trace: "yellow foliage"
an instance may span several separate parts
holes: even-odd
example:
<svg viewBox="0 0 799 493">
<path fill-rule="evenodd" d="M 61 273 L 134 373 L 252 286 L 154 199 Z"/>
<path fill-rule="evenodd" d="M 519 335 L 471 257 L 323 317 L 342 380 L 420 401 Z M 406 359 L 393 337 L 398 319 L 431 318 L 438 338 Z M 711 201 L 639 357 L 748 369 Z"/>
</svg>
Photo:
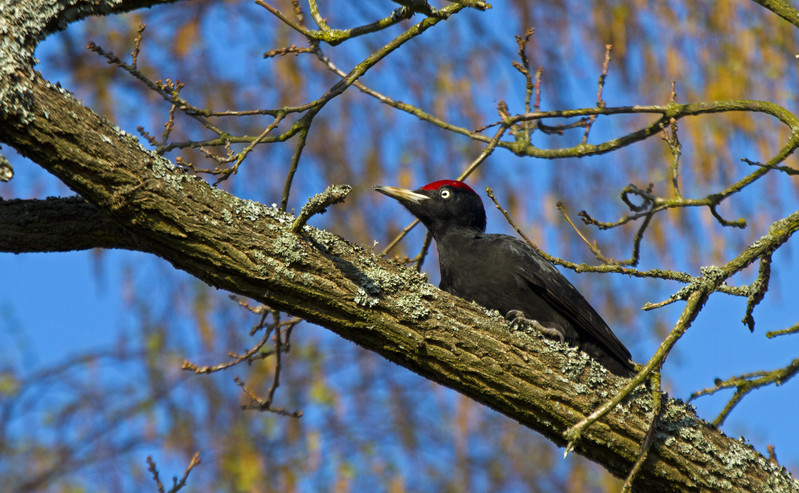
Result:
<svg viewBox="0 0 799 493">
<path fill-rule="evenodd" d="M 179 26 L 174 32 L 173 43 L 173 48 L 175 56 L 182 58 L 188 56 L 198 43 L 199 27 L 200 18 L 190 18 Z"/>
</svg>

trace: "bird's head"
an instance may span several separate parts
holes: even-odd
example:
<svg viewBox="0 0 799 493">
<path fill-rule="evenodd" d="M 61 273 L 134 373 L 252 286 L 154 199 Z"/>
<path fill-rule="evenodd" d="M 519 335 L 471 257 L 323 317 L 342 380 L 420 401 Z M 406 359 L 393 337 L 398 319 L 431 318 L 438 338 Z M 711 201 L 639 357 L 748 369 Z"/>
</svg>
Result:
<svg viewBox="0 0 799 493">
<path fill-rule="evenodd" d="M 406 189 L 387 186 L 375 186 L 374 190 L 397 200 L 424 224 L 437 239 L 448 231 L 459 229 L 474 230 L 483 233 L 486 227 L 486 216 L 482 201 L 475 191 L 463 182 L 452 180 L 440 180 L 428 184 L 414 191 Z"/>
</svg>

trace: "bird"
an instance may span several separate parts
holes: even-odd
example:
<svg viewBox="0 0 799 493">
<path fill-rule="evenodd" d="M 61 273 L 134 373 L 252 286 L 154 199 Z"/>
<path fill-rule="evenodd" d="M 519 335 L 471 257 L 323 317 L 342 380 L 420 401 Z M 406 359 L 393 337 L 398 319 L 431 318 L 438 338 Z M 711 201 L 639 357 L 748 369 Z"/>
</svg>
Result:
<svg viewBox="0 0 799 493">
<path fill-rule="evenodd" d="M 512 236 L 501 234 L 486 234 L 486 213 L 480 196 L 464 182 L 455 180 L 438 180 L 413 190 L 389 186 L 375 186 L 374 190 L 396 200 L 421 221 L 432 235 L 437 247 L 440 271 L 440 288 L 454 295 L 498 311 L 515 325 L 536 328 L 546 337 L 558 339 L 583 350 L 611 372 L 619 376 L 632 377 L 635 373 L 630 353 L 597 312 L 572 284 L 547 260 L 526 242 Z"/>
</svg>

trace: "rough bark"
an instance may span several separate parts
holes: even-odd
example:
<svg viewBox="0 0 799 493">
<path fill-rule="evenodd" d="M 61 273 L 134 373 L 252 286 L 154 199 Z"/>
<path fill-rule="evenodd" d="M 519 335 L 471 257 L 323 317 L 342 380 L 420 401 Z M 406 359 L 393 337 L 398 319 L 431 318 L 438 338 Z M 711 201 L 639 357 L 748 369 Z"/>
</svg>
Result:
<svg viewBox="0 0 799 493">
<path fill-rule="evenodd" d="M 49 198 L 45 200 L 0 200 L 0 251 L 16 253 L 33 252 L 62 252 L 95 248 L 113 248 L 136 249 L 136 244 L 132 236 L 121 226 L 109 218 L 107 214 L 95 206 L 78 197 L 68 198 Z"/>
<path fill-rule="evenodd" d="M 142 148 L 135 140 L 33 72 L 31 53 L 36 40 L 79 16 L 137 8 L 146 2 L 62 2 L 45 9 L 34 1 L 2 0 L 1 35 L 19 41 L 15 53 L 14 43 L 0 44 L 0 139 L 62 180 L 93 206 L 93 211 L 78 201 L 62 201 L 66 212 L 95 217 L 102 210 L 102 230 L 115 232 L 116 245 L 103 244 L 101 240 L 85 246 L 121 246 L 154 254 L 213 286 L 241 294 L 316 323 L 423 376 L 450 387 L 522 423 L 562 445 L 562 433 L 619 388 L 619 380 L 572 348 L 511 331 L 503 320 L 429 285 L 423 276 L 378 257 L 373 252 L 324 231 L 305 226 L 298 235 L 290 232 L 292 217 L 258 203 L 237 198 L 177 169 L 166 160 Z M 741 441 L 730 438 L 697 417 L 690 407 L 670 399 L 662 411 L 654 445 L 635 485 L 642 491 L 799 491 L 799 487 L 787 472 Z M 651 400 L 643 388 L 585 433 L 574 449 L 618 475 L 625 476 L 636 459 L 651 417 Z M 40 224 L 4 222 L 9 231 L 24 234 Z M 47 204 L 8 204 L 2 207 L 35 206 L 42 222 Z M 16 251 L 5 242 L 5 251 Z"/>
</svg>

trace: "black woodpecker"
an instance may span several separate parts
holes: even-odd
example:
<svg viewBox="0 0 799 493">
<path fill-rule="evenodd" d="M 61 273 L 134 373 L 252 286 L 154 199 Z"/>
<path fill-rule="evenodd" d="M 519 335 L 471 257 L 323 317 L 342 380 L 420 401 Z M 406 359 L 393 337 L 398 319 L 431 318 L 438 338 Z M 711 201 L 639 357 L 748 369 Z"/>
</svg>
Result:
<svg viewBox="0 0 799 493">
<path fill-rule="evenodd" d="M 441 275 L 440 288 L 452 294 L 498 311 L 515 324 L 535 327 L 548 337 L 559 339 L 580 348 L 616 375 L 630 377 L 634 372 L 629 352 L 599 315 L 569 281 L 551 264 L 526 243 L 511 236 L 499 234 L 485 234 L 486 218 L 482 200 L 469 186 L 462 182 L 453 180 L 439 180 L 426 185 L 414 191 L 390 186 L 374 186 L 375 190 L 398 201 L 424 224 L 432 235 L 437 245 Z"/>
</svg>

